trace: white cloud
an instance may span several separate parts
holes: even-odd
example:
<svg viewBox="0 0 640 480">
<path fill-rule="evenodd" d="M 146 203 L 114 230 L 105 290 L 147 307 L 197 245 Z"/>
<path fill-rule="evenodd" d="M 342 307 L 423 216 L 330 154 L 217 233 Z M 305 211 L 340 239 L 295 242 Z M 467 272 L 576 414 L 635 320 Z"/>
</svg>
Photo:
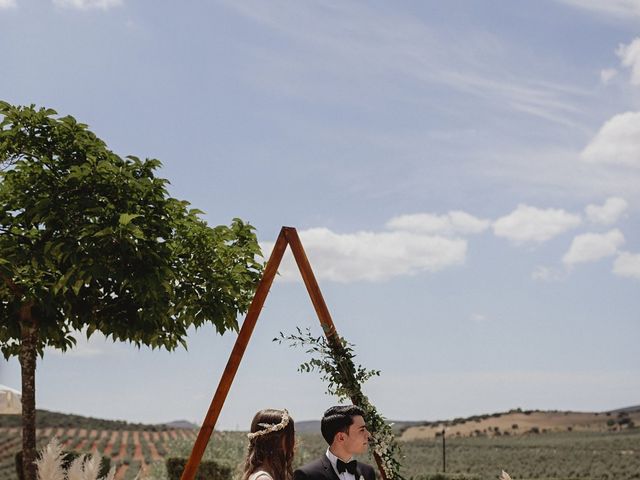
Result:
<svg viewBox="0 0 640 480">
<path fill-rule="evenodd" d="M 451 266 L 463 264 L 466 256 L 467 244 L 465 240 L 423 235 L 407 232 L 358 232 L 351 234 L 339 234 L 325 228 L 314 228 L 299 232 L 304 247 L 316 276 L 321 279 L 345 283 L 360 281 L 381 281 L 396 276 L 417 274 L 423 272 L 435 272 Z M 297 281 L 300 275 L 291 255 L 286 254 L 279 269 L 282 280 Z M 271 243 L 263 245 L 263 251 L 270 252 L 274 245 Z"/>
<path fill-rule="evenodd" d="M 54 5 L 64 8 L 72 8 L 84 10 L 91 9 L 99 9 L 106 10 L 113 7 L 119 6 L 123 4 L 123 0 L 53 0 Z"/>
<path fill-rule="evenodd" d="M 0 0 L 0 9 L 6 9 L 13 8 L 17 7 L 17 3 L 16 0 Z"/>
<path fill-rule="evenodd" d="M 640 38 L 635 38 L 629 45 L 620 45 L 616 52 L 619 57 L 620 57 L 622 65 L 631 69 L 631 76 L 630 83 L 633 85 L 640 85 Z"/>
<path fill-rule="evenodd" d="M 640 167 L 640 112 L 626 112 L 613 117 L 605 123 L 581 154 L 582 160 L 593 163 L 619 164 L 634 167 Z"/>
<path fill-rule="evenodd" d="M 622 252 L 615 260 L 613 268 L 613 273 L 620 276 L 636 278 L 640 279 L 640 254 L 634 254 L 627 252 Z"/>
<path fill-rule="evenodd" d="M 620 247 L 625 241 L 623 234 L 617 229 L 601 234 L 595 234 L 591 233 L 579 235 L 574 238 L 568 252 L 564 255 L 562 260 L 564 264 L 571 265 L 596 261 L 605 257 L 615 255 Z"/>
<path fill-rule="evenodd" d="M 640 0 L 560 0 L 561 2 L 578 7 L 598 12 L 606 13 L 624 18 L 636 16 L 640 16 Z"/>
<path fill-rule="evenodd" d="M 462 234 L 475 234 L 480 233 L 487 229 L 490 223 L 488 220 L 480 219 L 462 211 L 452 211 L 443 215 L 438 215 L 427 213 L 401 215 L 393 218 L 387 223 L 387 227 L 396 230 L 401 230 L 427 234 L 439 234 L 443 235 Z"/>
<path fill-rule="evenodd" d="M 612 68 L 608 69 L 605 69 L 601 70 L 600 75 L 600 79 L 602 83 L 606 85 L 607 84 L 616 76 L 617 76 L 618 72 L 616 69 L 610 69 Z"/>
<path fill-rule="evenodd" d="M 531 275 L 531 278 L 536 281 L 551 282 L 563 280 L 566 276 L 566 272 L 556 268 L 544 266 L 536 266 L 534 270 Z"/>
<path fill-rule="evenodd" d="M 610 225 L 614 223 L 618 220 L 628 207 L 628 203 L 623 199 L 619 197 L 610 197 L 605 201 L 604 205 L 600 206 L 591 204 L 585 208 L 586 215 L 591 222 L 606 225 Z"/>
<path fill-rule="evenodd" d="M 513 212 L 496 220 L 493 224 L 493 232 L 497 236 L 506 238 L 516 244 L 531 243 L 542 243 L 571 229 L 575 228 L 581 224 L 580 216 L 572 214 L 560 209 L 541 209 L 521 204 Z"/>
</svg>

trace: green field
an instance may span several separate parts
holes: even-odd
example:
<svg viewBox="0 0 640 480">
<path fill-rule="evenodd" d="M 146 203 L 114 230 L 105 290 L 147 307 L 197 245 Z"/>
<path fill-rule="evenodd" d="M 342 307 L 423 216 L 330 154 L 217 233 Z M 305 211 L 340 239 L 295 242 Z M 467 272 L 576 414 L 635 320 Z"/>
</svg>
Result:
<svg viewBox="0 0 640 480">
<path fill-rule="evenodd" d="M 504 468 L 515 479 L 640 479 L 640 428 L 614 433 L 556 433 L 503 437 L 467 438 L 453 438 L 447 440 L 447 473 L 460 474 L 467 478 L 496 479 Z M 404 457 L 403 464 L 405 477 L 418 479 L 440 472 L 442 468 L 442 443 L 439 439 L 406 442 L 402 444 Z M 238 466 L 246 447 L 244 434 L 236 433 L 217 434 L 206 451 L 205 458 L 220 460 Z M 320 435 L 304 434 L 298 436 L 298 448 L 296 454 L 296 464 L 302 464 L 325 452 L 326 445 Z M 192 444 L 187 441 L 175 441 L 171 443 L 170 453 L 180 456 L 188 456 Z M 162 476 L 161 467 L 157 468 L 157 476 Z"/>
<path fill-rule="evenodd" d="M 503 437 L 477 438 L 454 438 L 447 441 L 447 472 L 475 474 L 482 478 L 496 478 L 504 468 L 514 478 L 541 479 L 545 478 L 622 479 L 640 479 L 640 429 L 617 433 L 557 433 Z M 413 441 L 405 444 L 404 453 L 406 457 L 403 463 L 408 476 L 417 476 L 426 471 L 434 471 L 442 466 L 442 442 L 432 441 Z"/>
<path fill-rule="evenodd" d="M 578 432 L 534 434 L 517 436 L 461 438 L 454 437 L 447 439 L 447 474 L 459 474 L 453 478 L 496 479 L 503 468 L 515 479 L 640 479 L 640 427 L 618 432 Z M 141 468 L 147 478 L 167 479 L 162 459 L 172 456 L 189 456 L 197 432 L 190 430 L 151 431 L 147 430 L 105 430 L 85 428 L 69 428 L 58 427 L 38 430 L 39 443 L 44 444 L 53 434 L 70 449 L 82 451 L 98 450 L 113 459 L 113 463 L 119 466 L 117 478 L 121 480 L 132 480 Z M 424 479 L 442 470 L 442 439 L 402 442 L 404 456 L 403 463 L 405 478 Z M 246 435 L 240 432 L 216 432 L 203 458 L 230 464 L 237 470 L 246 449 Z M 0 480 L 16 480 L 13 456 L 20 447 L 20 430 L 13 428 L 0 428 Z M 302 464 L 323 453 L 327 446 L 318 434 L 299 434 L 297 440 L 296 465 Z"/>
</svg>

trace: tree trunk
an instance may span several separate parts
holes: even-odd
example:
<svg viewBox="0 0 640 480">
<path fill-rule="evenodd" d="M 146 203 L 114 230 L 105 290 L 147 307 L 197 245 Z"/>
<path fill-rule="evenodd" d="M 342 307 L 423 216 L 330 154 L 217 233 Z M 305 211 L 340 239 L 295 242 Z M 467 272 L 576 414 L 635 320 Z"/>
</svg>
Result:
<svg viewBox="0 0 640 480">
<path fill-rule="evenodd" d="M 22 449 L 23 453 L 22 463 L 25 480 L 37 480 L 35 461 L 36 457 L 36 428 L 35 377 L 37 350 L 37 325 L 32 313 L 33 302 L 30 302 L 21 307 L 20 313 L 21 331 L 22 337 L 19 356 L 21 368 L 22 386 Z"/>
</svg>

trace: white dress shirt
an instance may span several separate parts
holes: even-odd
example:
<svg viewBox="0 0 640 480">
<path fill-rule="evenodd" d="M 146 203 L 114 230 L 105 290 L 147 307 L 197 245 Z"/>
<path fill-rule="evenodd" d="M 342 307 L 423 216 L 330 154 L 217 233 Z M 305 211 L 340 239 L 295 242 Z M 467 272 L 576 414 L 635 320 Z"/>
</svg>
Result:
<svg viewBox="0 0 640 480">
<path fill-rule="evenodd" d="M 333 454 L 328 447 L 326 452 L 326 456 L 329 460 L 332 466 L 334 471 L 340 480 L 356 480 L 356 477 L 352 474 L 350 472 L 346 471 L 339 473 L 337 469 L 337 463 L 338 457 Z M 353 457 L 352 458 L 347 461 L 352 461 Z"/>
</svg>

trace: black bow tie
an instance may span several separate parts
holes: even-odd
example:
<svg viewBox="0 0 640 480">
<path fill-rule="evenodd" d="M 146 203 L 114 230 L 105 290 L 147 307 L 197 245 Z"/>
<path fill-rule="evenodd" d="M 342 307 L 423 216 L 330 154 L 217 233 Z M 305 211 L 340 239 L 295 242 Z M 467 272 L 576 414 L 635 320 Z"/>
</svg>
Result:
<svg viewBox="0 0 640 480">
<path fill-rule="evenodd" d="M 337 464 L 336 464 L 338 472 L 338 473 L 342 473 L 346 471 L 350 473 L 355 476 L 356 476 L 357 472 L 357 461 L 353 460 L 349 462 L 343 462 L 342 460 L 338 459 L 337 460 Z"/>
</svg>

